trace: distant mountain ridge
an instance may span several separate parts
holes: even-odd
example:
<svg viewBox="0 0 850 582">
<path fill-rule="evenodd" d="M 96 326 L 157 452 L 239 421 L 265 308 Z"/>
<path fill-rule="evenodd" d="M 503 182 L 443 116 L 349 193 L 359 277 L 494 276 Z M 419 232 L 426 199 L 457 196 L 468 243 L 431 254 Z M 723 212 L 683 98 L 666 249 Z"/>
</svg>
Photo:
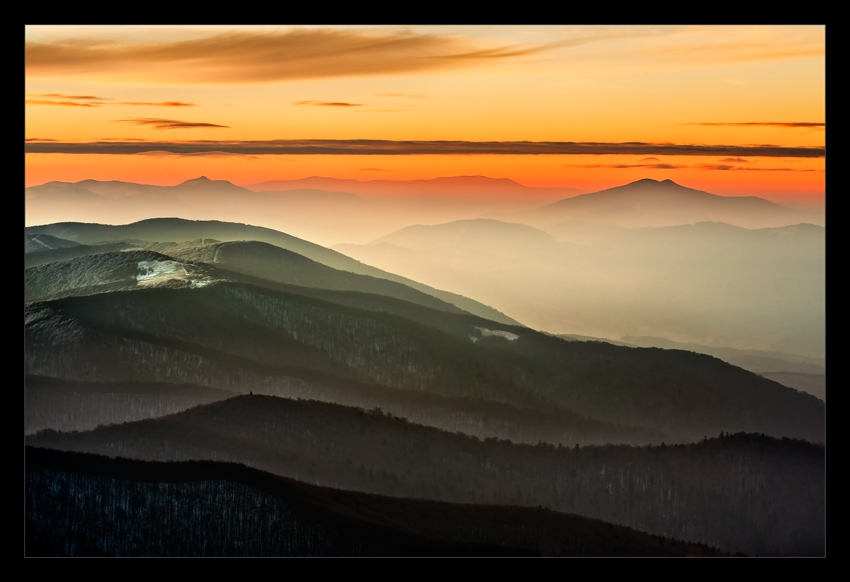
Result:
<svg viewBox="0 0 850 582">
<path fill-rule="evenodd" d="M 791 209 L 758 197 L 750 196 L 743 197 L 721 196 L 682 186 L 668 179 L 661 181 L 645 178 L 634 182 L 600 191 L 567 198 L 520 215 L 521 221 L 537 226 L 555 227 L 560 222 L 578 220 L 607 225 L 631 227 L 668 226 L 709 221 L 722 222 L 747 228 L 762 228 L 804 222 L 823 223 L 822 214 Z"/>
<path fill-rule="evenodd" d="M 356 180 L 313 176 L 306 178 L 291 180 L 274 180 L 245 185 L 246 188 L 256 191 L 278 191 L 308 188 L 337 191 L 342 190 L 356 194 L 379 196 L 387 195 L 448 196 L 480 196 L 485 194 L 508 195 L 521 195 L 543 199 L 566 195 L 575 195 L 584 191 L 573 188 L 543 188 L 526 186 L 507 178 L 492 178 L 485 176 L 459 176 L 412 180 Z"/>
</svg>

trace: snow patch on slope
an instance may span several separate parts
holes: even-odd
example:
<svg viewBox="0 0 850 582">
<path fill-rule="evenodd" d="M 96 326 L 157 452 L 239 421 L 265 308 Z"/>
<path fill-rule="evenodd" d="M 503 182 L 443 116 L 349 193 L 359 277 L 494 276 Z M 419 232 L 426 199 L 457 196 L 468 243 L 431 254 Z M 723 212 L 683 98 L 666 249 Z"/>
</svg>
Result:
<svg viewBox="0 0 850 582">
<path fill-rule="evenodd" d="M 510 341 L 514 341 L 519 338 L 519 335 L 507 331 L 499 330 L 492 330 L 485 328 L 479 327 L 474 328 L 479 331 L 482 337 L 495 336 L 504 338 Z M 473 338 L 470 336 L 473 340 L 473 342 L 476 342 L 478 338 Z"/>
<path fill-rule="evenodd" d="M 139 272 L 136 277 L 138 284 L 144 286 L 154 285 L 166 281 L 176 280 L 183 281 L 188 281 L 192 287 L 203 287 L 210 284 L 212 281 L 206 278 L 200 279 L 193 277 L 186 268 L 186 265 L 177 261 L 169 260 L 154 260 L 150 261 L 142 261 L 138 262 L 138 268 Z"/>
</svg>

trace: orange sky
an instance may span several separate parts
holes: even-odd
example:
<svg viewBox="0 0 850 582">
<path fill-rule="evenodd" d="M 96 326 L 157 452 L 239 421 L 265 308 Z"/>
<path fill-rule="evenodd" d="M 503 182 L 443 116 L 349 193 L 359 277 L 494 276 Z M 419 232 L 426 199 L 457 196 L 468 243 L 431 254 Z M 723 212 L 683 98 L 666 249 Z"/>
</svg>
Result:
<svg viewBox="0 0 850 582">
<path fill-rule="evenodd" d="M 825 26 L 635 27 L 456 27 L 35 27 L 26 27 L 26 147 L 52 143 L 55 151 L 87 151 L 78 144 L 155 142 L 159 151 L 123 154 L 118 146 L 101 153 L 26 153 L 26 185 L 87 179 L 120 180 L 167 185 L 202 175 L 241 184 L 314 175 L 361 179 L 412 179 L 459 175 L 506 177 L 530 186 L 562 186 L 594 191 L 650 176 L 725 195 L 756 195 L 785 203 L 822 203 L 825 190 L 825 158 L 799 154 L 802 148 L 823 148 L 825 141 Z M 572 142 L 609 144 L 606 155 L 564 154 L 296 155 L 245 154 L 245 143 L 267 140 L 397 140 L 487 142 Z M 618 145 L 632 142 L 689 146 L 736 146 L 741 150 L 729 155 L 668 155 L 623 153 Z M 217 141 L 213 150 L 176 155 L 169 143 Z M 750 155 L 752 145 L 787 147 L 768 155 Z"/>
</svg>

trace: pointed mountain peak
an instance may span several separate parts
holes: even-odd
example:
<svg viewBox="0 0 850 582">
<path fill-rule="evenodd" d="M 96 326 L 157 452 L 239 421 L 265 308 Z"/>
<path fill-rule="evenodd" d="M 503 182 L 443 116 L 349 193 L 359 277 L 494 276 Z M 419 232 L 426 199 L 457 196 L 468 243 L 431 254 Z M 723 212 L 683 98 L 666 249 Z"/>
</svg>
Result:
<svg viewBox="0 0 850 582">
<path fill-rule="evenodd" d="M 198 185 L 213 182 L 213 181 L 203 175 L 197 178 L 187 180 L 177 185 L 177 186 L 192 185 Z"/>
</svg>

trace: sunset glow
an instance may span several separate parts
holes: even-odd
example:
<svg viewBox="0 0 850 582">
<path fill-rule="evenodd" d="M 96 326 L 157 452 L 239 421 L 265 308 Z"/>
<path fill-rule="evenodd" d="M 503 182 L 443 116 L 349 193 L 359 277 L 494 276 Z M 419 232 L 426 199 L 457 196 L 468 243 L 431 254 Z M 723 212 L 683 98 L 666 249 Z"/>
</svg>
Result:
<svg viewBox="0 0 850 582">
<path fill-rule="evenodd" d="M 784 203 L 823 204 L 825 184 L 825 29 L 821 26 L 747 27 L 296 27 L 81 27 L 35 26 L 26 28 L 26 186 L 52 181 L 113 180 L 172 185 L 202 174 L 240 184 L 318 176 L 364 180 L 406 180 L 471 174 L 511 179 L 526 185 L 599 190 L 645 177 L 667 179 L 722 195 L 754 195 Z M 499 142 L 561 142 L 607 144 L 602 154 L 456 153 L 389 155 L 245 154 L 238 144 L 269 140 L 357 140 Z M 666 155 L 622 153 L 618 144 L 634 143 L 742 148 L 736 155 Z M 39 153 L 38 145 L 49 144 L 64 152 L 83 151 L 91 142 L 154 144 L 149 151 L 130 153 Z M 169 143 L 215 140 L 215 151 L 181 154 L 167 151 Z M 744 155 L 753 145 L 815 150 L 809 155 Z"/>
<path fill-rule="evenodd" d="M 458 557 L 825 556 L 826 322 L 825 26 L 470 26 L 30 26 L 26 27 L 24 247 L 25 555 L 30 556 Z"/>
</svg>

